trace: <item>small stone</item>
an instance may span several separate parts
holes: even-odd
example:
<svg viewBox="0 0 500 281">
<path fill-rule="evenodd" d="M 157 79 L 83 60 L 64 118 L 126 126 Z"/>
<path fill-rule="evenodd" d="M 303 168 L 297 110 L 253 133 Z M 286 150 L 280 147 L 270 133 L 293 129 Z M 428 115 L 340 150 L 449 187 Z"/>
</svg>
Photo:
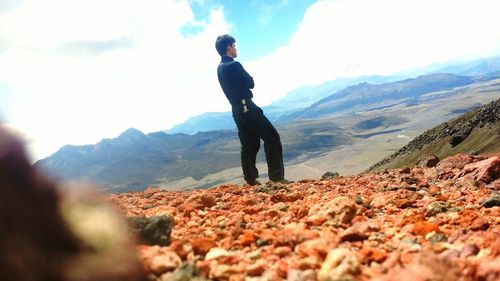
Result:
<svg viewBox="0 0 500 281">
<path fill-rule="evenodd" d="M 467 257 L 475 255 L 479 253 L 480 249 L 476 244 L 468 244 L 463 247 L 461 252 L 460 255 L 461 258 L 467 258 Z"/>
<path fill-rule="evenodd" d="M 446 242 L 447 240 L 446 236 L 444 234 L 440 233 L 435 233 L 427 239 L 430 243 L 434 244 L 435 243 L 442 242 Z"/>
<path fill-rule="evenodd" d="M 275 248 L 273 252 L 275 254 L 280 257 L 283 257 L 291 253 L 292 251 L 292 249 L 288 246 L 280 246 L 276 248 Z"/>
<path fill-rule="evenodd" d="M 328 172 L 330 171 L 327 172 L 322 175 L 322 179 L 324 180 L 331 179 L 337 177 L 339 177 L 339 173 L 335 172 Z"/>
<path fill-rule="evenodd" d="M 317 239 L 307 240 L 303 242 L 295 247 L 295 252 L 299 254 L 300 257 L 315 256 L 319 257 L 323 259 L 327 256 L 328 252 L 328 242 L 323 239 L 319 238 Z"/>
<path fill-rule="evenodd" d="M 256 245 L 257 247 L 261 247 L 269 244 L 269 241 L 261 238 L 258 238 L 256 241 Z"/>
<path fill-rule="evenodd" d="M 486 208 L 491 208 L 496 206 L 500 206 L 500 194 L 496 193 L 497 194 L 493 194 L 492 196 L 482 203 L 482 206 Z"/>
<path fill-rule="evenodd" d="M 127 219 L 129 224 L 132 228 L 133 233 L 140 239 L 143 243 L 151 245 L 168 245 L 170 242 L 170 234 L 172 230 L 174 222 L 173 216 L 168 214 L 168 215 L 155 216 L 151 217 L 128 217 Z"/>
<path fill-rule="evenodd" d="M 260 276 L 265 270 L 265 263 L 261 262 L 257 262 L 253 264 L 250 264 L 247 268 L 247 272 L 246 270 L 247 275 L 252 276 Z"/>
<path fill-rule="evenodd" d="M 326 203 L 322 203 L 312 206 L 309 211 L 309 216 L 315 216 L 327 218 L 330 218 L 334 224 L 350 224 L 357 211 L 357 204 L 351 199 L 342 195 L 331 200 Z"/>
<path fill-rule="evenodd" d="M 231 255 L 226 249 L 222 248 L 215 247 L 213 248 L 212 248 L 207 252 L 205 256 L 205 260 L 206 260 L 219 259 L 217 258 L 229 256 Z"/>
<path fill-rule="evenodd" d="M 191 242 L 193 251 L 195 254 L 204 255 L 209 252 L 209 250 L 217 246 L 213 239 L 209 238 L 199 238 L 197 239 L 193 239 Z"/>
<path fill-rule="evenodd" d="M 401 167 L 400 172 L 402 174 L 410 174 L 411 172 L 411 168 L 407 166 L 402 168 Z"/>
<path fill-rule="evenodd" d="M 207 280 L 203 278 L 198 276 L 199 274 L 198 270 L 194 264 L 189 262 L 185 262 L 174 271 L 168 280 L 190 280 L 194 281 L 197 280 L 201 281 L 202 280 Z"/>
<path fill-rule="evenodd" d="M 347 249 L 342 248 L 338 248 L 329 252 L 318 273 L 317 278 L 318 281 L 336 280 L 349 280 L 354 279 L 354 275 L 360 272 L 360 263 L 358 259 L 354 253 Z"/>
<path fill-rule="evenodd" d="M 461 134 L 454 134 L 449 141 L 449 142 L 451 145 L 453 147 L 461 143 L 461 142 L 467 137 Z"/>
<path fill-rule="evenodd" d="M 347 229 L 341 234 L 341 241 L 351 241 L 349 242 L 357 241 L 361 241 L 366 240 L 369 236 L 371 232 L 380 230 L 379 229 L 379 227 L 375 223 L 371 223 L 367 221 L 363 221 L 361 222 L 357 222 Z"/>
<path fill-rule="evenodd" d="M 417 166 L 421 167 L 432 168 L 430 167 L 435 167 L 439 162 L 440 161 L 438 157 L 434 155 L 429 155 L 424 158 L 417 163 Z"/>
<path fill-rule="evenodd" d="M 412 233 L 416 235 L 420 235 L 424 236 L 431 232 L 437 231 L 440 229 L 439 228 L 438 224 L 426 221 L 420 221 L 415 223 L 413 228 Z"/>
<path fill-rule="evenodd" d="M 409 176 L 404 176 L 406 177 L 402 177 L 401 180 L 402 183 L 406 183 L 410 185 L 418 184 L 419 182 L 419 180 L 417 178 Z"/>
<path fill-rule="evenodd" d="M 378 263 L 382 263 L 386 260 L 388 256 L 387 252 L 371 247 L 364 247 L 358 252 L 364 257 L 367 262 L 371 262 L 374 261 Z"/>
<path fill-rule="evenodd" d="M 174 252 L 169 251 L 162 254 L 154 257 L 151 261 L 151 271 L 155 273 L 158 276 L 166 272 L 174 270 L 179 266 L 182 262 L 181 258 Z"/>
<path fill-rule="evenodd" d="M 208 194 L 204 194 L 200 195 L 196 194 L 192 196 L 186 201 L 195 203 L 195 208 L 198 209 L 210 208 L 216 205 L 216 200 L 212 195 Z"/>
<path fill-rule="evenodd" d="M 447 211 L 449 207 L 450 207 L 448 203 L 442 202 L 434 202 L 428 206 L 426 212 L 426 216 L 434 216 L 438 214 L 438 213 L 442 213 Z"/>
</svg>

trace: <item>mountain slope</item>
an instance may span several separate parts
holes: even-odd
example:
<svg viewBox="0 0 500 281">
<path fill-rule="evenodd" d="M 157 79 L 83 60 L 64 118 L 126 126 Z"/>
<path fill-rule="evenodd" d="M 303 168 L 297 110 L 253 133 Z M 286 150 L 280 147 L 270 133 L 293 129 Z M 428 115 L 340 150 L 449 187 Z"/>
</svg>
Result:
<svg viewBox="0 0 500 281">
<path fill-rule="evenodd" d="M 279 123 L 279 118 L 295 111 L 300 110 L 323 98 L 328 96 L 335 92 L 350 86 L 358 84 L 362 82 L 381 83 L 392 81 L 396 81 L 402 77 L 395 75 L 393 76 L 367 76 L 348 78 L 340 78 L 317 85 L 311 86 L 306 86 L 292 91 L 282 98 L 273 102 L 268 106 L 262 107 L 265 113 L 267 118 L 273 122 Z M 235 129 L 236 127 L 232 119 L 232 114 L 229 110 L 225 112 L 207 112 L 190 118 L 184 122 L 173 127 L 165 132 L 172 134 L 179 133 L 192 134 L 202 131 L 221 130 Z"/>
<path fill-rule="evenodd" d="M 466 85 L 476 82 L 475 80 L 466 76 L 460 76 L 449 74 L 440 73 L 438 74 L 432 74 L 390 83 L 386 83 L 378 85 L 374 85 L 367 83 L 363 83 L 349 87 L 323 99 L 315 103 L 306 109 L 292 113 L 279 119 L 281 121 L 288 121 L 307 118 L 317 118 L 342 112 L 354 112 L 358 110 L 374 109 L 378 107 L 386 107 L 390 105 L 405 103 L 410 104 L 424 94 Z"/>
<path fill-rule="evenodd" d="M 491 58 L 480 59 L 465 63 L 461 64 L 456 64 L 449 66 L 443 67 L 436 71 L 437 72 L 448 73 L 452 73 L 458 75 L 463 75 L 472 76 L 483 75 L 491 73 L 496 73 L 500 72 L 500 57 L 493 57 Z"/>
<path fill-rule="evenodd" d="M 420 135 L 398 151 L 369 168 L 369 171 L 375 171 L 414 165 L 420 160 L 430 155 L 435 155 L 440 159 L 460 153 L 482 154 L 495 153 L 500 153 L 500 98 L 473 111 L 464 114 L 429 130 Z"/>
<path fill-rule="evenodd" d="M 64 180 L 81 180 L 90 181 L 102 185 L 108 189 L 131 190 L 144 188 L 145 185 L 155 184 L 163 180 L 173 180 L 189 176 L 196 178 L 226 168 L 228 164 L 233 166 L 239 164 L 239 153 L 237 149 L 214 149 L 213 143 L 230 148 L 235 146 L 226 145 L 230 143 L 235 143 L 233 131 L 218 131 L 199 133 L 193 136 L 182 134 L 171 135 L 161 132 L 153 133 L 146 135 L 135 129 L 129 129 L 116 138 L 104 140 L 94 145 L 76 146 L 65 146 L 48 158 L 38 161 L 34 165 L 42 168 L 51 174 L 60 176 Z M 225 159 L 223 163 L 213 159 Z"/>
<path fill-rule="evenodd" d="M 146 186 L 154 186 L 163 185 L 186 178 L 196 181 L 207 175 L 240 166 L 240 146 L 236 130 L 201 132 L 194 135 L 178 134 L 172 135 L 161 132 L 153 133 L 146 135 L 135 129 L 129 129 L 116 138 L 104 140 L 94 145 L 76 146 L 65 146 L 52 155 L 35 163 L 35 166 L 42 168 L 50 174 L 59 176 L 61 180 L 90 181 L 99 185 L 109 191 L 125 191 L 142 189 Z M 291 123 L 279 128 L 283 141 L 285 161 L 294 159 L 298 157 L 311 157 L 352 142 L 352 136 L 347 132 L 343 132 L 334 122 L 324 121 L 303 122 Z M 260 150 L 257 161 L 264 161 L 263 149 Z M 261 176 L 266 175 L 266 169 L 261 169 Z M 207 186 L 219 181 L 215 180 L 206 185 L 197 186 Z"/>
</svg>

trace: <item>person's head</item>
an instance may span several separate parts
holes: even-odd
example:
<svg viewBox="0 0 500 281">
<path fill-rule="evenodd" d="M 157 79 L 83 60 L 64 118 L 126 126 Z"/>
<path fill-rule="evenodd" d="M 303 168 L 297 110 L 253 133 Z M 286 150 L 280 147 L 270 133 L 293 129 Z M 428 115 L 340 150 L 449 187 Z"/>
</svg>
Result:
<svg viewBox="0 0 500 281">
<path fill-rule="evenodd" d="M 220 56 L 229 56 L 233 58 L 237 58 L 237 51 L 235 45 L 235 39 L 231 35 L 225 34 L 226 35 L 222 35 L 218 36 L 215 45 L 216 49 Z"/>
</svg>

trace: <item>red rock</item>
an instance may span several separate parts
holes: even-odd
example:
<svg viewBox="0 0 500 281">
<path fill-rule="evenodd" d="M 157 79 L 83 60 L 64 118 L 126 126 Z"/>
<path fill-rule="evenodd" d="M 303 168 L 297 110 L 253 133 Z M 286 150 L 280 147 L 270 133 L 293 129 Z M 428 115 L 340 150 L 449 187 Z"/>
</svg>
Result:
<svg viewBox="0 0 500 281">
<path fill-rule="evenodd" d="M 304 258 L 299 261 L 298 267 L 300 270 L 317 269 L 321 267 L 321 263 L 318 257 L 314 256 L 310 256 Z"/>
<path fill-rule="evenodd" d="M 210 268 L 209 278 L 211 279 L 220 280 L 228 280 L 231 278 L 240 278 L 240 276 L 244 271 L 244 269 L 239 265 L 234 265 L 218 264 Z"/>
<path fill-rule="evenodd" d="M 196 238 L 198 239 L 193 239 L 191 242 L 193 252 L 198 255 L 204 255 L 212 248 L 218 246 L 212 238 Z"/>
<path fill-rule="evenodd" d="M 251 206 L 253 207 L 247 207 L 243 209 L 243 211 L 246 215 L 247 214 L 251 215 L 259 213 L 259 208 L 255 207 Z"/>
<path fill-rule="evenodd" d="M 500 257 L 498 257 L 492 260 L 488 260 L 480 263 L 477 269 L 475 280 L 488 281 L 496 281 L 500 280 Z"/>
<path fill-rule="evenodd" d="M 356 214 L 357 210 L 357 204 L 351 199 L 347 197 L 341 196 L 333 199 L 323 204 L 319 204 L 311 207 L 309 211 L 309 215 L 316 215 L 328 217 L 335 224 L 349 224 Z"/>
<path fill-rule="evenodd" d="M 436 167 L 440 170 L 453 169 L 462 169 L 468 164 L 473 162 L 475 158 L 473 156 L 466 154 L 457 154 L 457 155 L 450 157 L 444 159 L 439 162 Z"/>
<path fill-rule="evenodd" d="M 479 253 L 480 249 L 477 245 L 473 244 L 468 244 L 463 247 L 461 252 L 460 255 L 461 258 L 466 258 L 470 256 L 477 255 L 475 254 Z"/>
<path fill-rule="evenodd" d="M 151 271 L 156 275 L 158 276 L 166 272 L 175 270 L 180 265 L 182 261 L 181 258 L 174 252 L 168 251 L 163 253 L 152 258 L 150 268 L 151 266 Z"/>
<path fill-rule="evenodd" d="M 320 271 L 318 272 L 317 279 L 318 281 L 322 281 L 342 279 L 354 279 L 354 276 L 359 273 L 360 268 L 360 264 L 358 259 L 354 253 L 347 249 L 341 248 L 337 248 L 337 249 L 330 251 L 322 265 Z"/>
<path fill-rule="evenodd" d="M 283 202 L 287 202 L 289 201 L 289 197 L 286 194 L 282 193 L 277 193 L 269 196 L 269 200 L 274 203 Z"/>
<path fill-rule="evenodd" d="M 255 242 L 257 236 L 253 230 L 247 230 L 249 229 L 245 230 L 244 230 L 243 234 L 239 236 L 239 244 L 241 244 L 243 246 L 247 246 Z"/>
<path fill-rule="evenodd" d="M 438 186 L 433 185 L 429 187 L 429 194 L 432 195 L 439 194 L 440 190 L 440 188 L 436 187 Z"/>
<path fill-rule="evenodd" d="M 393 201 L 393 204 L 399 208 L 403 209 L 413 207 L 416 202 L 415 200 L 411 200 L 406 198 L 401 198 Z"/>
<path fill-rule="evenodd" d="M 269 210 L 264 212 L 264 216 L 271 218 L 278 217 L 280 214 L 280 212 L 276 210 L 272 209 L 273 210 Z"/>
<path fill-rule="evenodd" d="M 316 281 L 316 270 L 311 269 L 305 270 L 294 269 L 290 269 L 287 275 L 287 281 Z"/>
<path fill-rule="evenodd" d="M 466 228 L 470 228 L 472 230 L 484 230 L 488 229 L 489 225 L 489 224 L 481 215 L 478 211 L 470 210 L 465 210 L 461 212 L 460 212 L 459 216 L 456 221 L 459 225 Z"/>
<path fill-rule="evenodd" d="M 431 232 L 439 232 L 439 227 L 437 223 L 433 223 L 428 221 L 418 221 L 420 222 L 416 222 L 413 227 L 412 233 L 416 235 L 420 235 L 424 236 Z"/>
<path fill-rule="evenodd" d="M 369 263 L 373 261 L 380 263 L 384 262 L 387 259 L 388 255 L 386 251 L 371 247 L 363 247 L 359 252 L 364 258 L 365 261 Z"/>
<path fill-rule="evenodd" d="M 187 199 L 187 202 L 191 202 L 195 204 L 192 208 L 199 209 L 209 208 L 216 205 L 216 201 L 215 197 L 209 194 L 196 194 Z"/>
<path fill-rule="evenodd" d="M 347 229 L 340 235 L 341 241 L 360 241 L 364 240 L 368 238 L 371 232 L 379 230 L 379 226 L 375 223 L 373 222 L 363 221 L 361 222 L 357 222 Z"/>
<path fill-rule="evenodd" d="M 293 205 L 294 206 L 290 207 L 290 211 L 299 219 L 304 217 L 308 215 L 308 211 L 310 211 L 305 206 L 301 206 Z"/>
<path fill-rule="evenodd" d="M 273 251 L 274 254 L 280 257 L 283 257 L 291 253 L 292 251 L 292 249 L 288 246 L 279 246 L 281 247 L 276 247 Z"/>
<path fill-rule="evenodd" d="M 200 275 L 204 277 L 204 278 L 208 278 L 210 272 L 211 266 L 211 261 L 207 260 L 198 260 L 196 263 L 196 267 Z"/>
<path fill-rule="evenodd" d="M 232 256 L 233 254 L 225 249 L 224 248 L 220 248 L 214 247 L 207 252 L 205 256 L 205 260 L 213 260 L 218 259 L 222 257 Z"/>
<path fill-rule="evenodd" d="M 376 193 L 372 199 L 371 198 L 370 205 L 373 207 L 378 209 L 383 208 L 387 205 L 390 199 L 384 194 L 380 193 Z"/>
<path fill-rule="evenodd" d="M 159 190 L 161 189 L 152 187 L 148 187 L 141 193 L 140 194 L 142 198 L 150 198 L 157 193 L 161 191 Z"/>
<path fill-rule="evenodd" d="M 394 252 L 390 253 L 386 260 L 385 260 L 381 266 L 381 271 L 385 274 L 388 270 L 401 266 L 401 253 L 398 251 L 392 251 Z"/>
<path fill-rule="evenodd" d="M 262 262 L 257 262 L 253 264 L 250 264 L 247 268 L 246 272 L 248 276 L 259 276 L 263 274 L 265 270 L 265 264 Z"/>
<path fill-rule="evenodd" d="M 328 251 L 339 244 L 335 241 L 329 241 L 324 238 L 319 238 L 317 239 L 307 240 L 299 244 L 295 247 L 295 251 L 300 257 L 314 256 L 321 257 L 319 258 L 324 259 L 328 253 Z"/>
<path fill-rule="evenodd" d="M 463 169 L 456 177 L 457 178 L 465 177 L 471 179 L 484 182 L 485 183 L 489 183 L 495 180 L 500 177 L 500 157 L 495 156 L 478 162 L 467 164 Z"/>
<path fill-rule="evenodd" d="M 314 214 L 316 215 L 311 215 L 306 219 L 307 223 L 311 225 L 318 226 L 322 225 L 324 222 L 328 220 L 328 217 L 324 215 Z"/>
<path fill-rule="evenodd" d="M 422 188 L 426 188 L 430 187 L 430 185 L 427 179 L 425 179 L 421 180 L 418 184 L 417 187 Z"/>
</svg>

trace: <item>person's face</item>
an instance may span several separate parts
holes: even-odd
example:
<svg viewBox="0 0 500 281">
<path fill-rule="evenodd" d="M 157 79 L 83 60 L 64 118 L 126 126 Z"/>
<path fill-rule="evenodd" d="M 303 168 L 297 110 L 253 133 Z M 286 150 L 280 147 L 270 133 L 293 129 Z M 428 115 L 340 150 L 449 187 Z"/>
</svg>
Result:
<svg viewBox="0 0 500 281">
<path fill-rule="evenodd" d="M 237 50 L 235 46 L 235 43 L 231 43 L 233 44 L 228 45 L 227 50 L 227 55 L 233 58 L 236 58 L 237 56 Z"/>
</svg>

